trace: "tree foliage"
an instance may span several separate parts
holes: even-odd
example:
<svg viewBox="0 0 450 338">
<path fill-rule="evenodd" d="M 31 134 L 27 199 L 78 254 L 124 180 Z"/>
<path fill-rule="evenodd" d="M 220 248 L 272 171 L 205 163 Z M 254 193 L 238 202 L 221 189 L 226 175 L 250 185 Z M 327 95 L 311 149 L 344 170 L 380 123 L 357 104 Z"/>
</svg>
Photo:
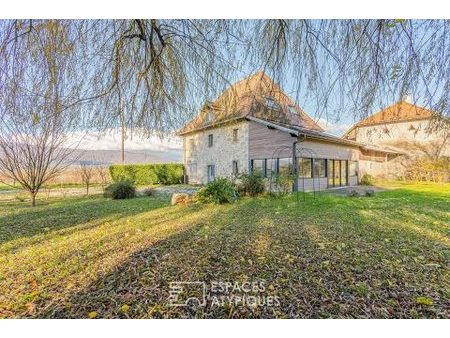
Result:
<svg viewBox="0 0 450 338">
<path fill-rule="evenodd" d="M 100 129 L 119 125 L 122 113 L 129 133 L 136 132 L 145 134 L 170 132 L 182 125 L 197 112 L 203 102 L 214 98 L 231 82 L 261 68 L 278 82 L 287 86 L 299 103 L 313 107 L 316 117 L 336 121 L 347 115 L 359 120 L 375 109 L 399 99 L 405 94 L 412 94 L 414 99 L 437 112 L 434 128 L 443 128 L 449 116 L 450 62 L 449 20 L 171 20 L 134 20 L 25 20 L 3 21 L 0 25 L 0 78 L 2 82 L 14 79 L 23 83 L 25 74 L 19 71 L 29 67 L 17 57 L 29 50 L 34 50 L 41 40 L 52 40 L 60 49 L 56 59 L 44 53 L 34 67 L 51 70 L 63 66 L 70 70 L 64 78 L 65 85 L 59 96 L 62 110 L 76 107 L 77 124 Z M 41 88 L 28 88 L 38 96 L 46 91 Z M 8 88 L 1 86 L 0 91 L 8 92 Z"/>
</svg>

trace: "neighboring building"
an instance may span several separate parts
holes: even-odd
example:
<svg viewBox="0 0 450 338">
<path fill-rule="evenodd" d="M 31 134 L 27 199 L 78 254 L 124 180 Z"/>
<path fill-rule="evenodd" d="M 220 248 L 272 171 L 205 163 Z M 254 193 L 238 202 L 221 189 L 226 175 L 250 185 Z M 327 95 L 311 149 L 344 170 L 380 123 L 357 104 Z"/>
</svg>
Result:
<svg viewBox="0 0 450 338">
<path fill-rule="evenodd" d="M 368 146 L 381 148 L 386 151 L 390 150 L 399 153 L 388 155 L 387 161 L 377 162 L 382 165 L 373 165 L 376 161 L 371 151 L 362 149 L 360 159 L 360 173 L 369 173 L 373 175 L 401 176 L 417 157 L 437 158 L 450 156 L 450 136 L 448 128 L 442 128 L 442 120 L 440 128 L 436 128 L 434 120 L 439 117 L 437 113 L 411 103 L 409 97 L 405 97 L 402 101 L 396 103 L 362 120 L 354 125 L 342 137 Z"/>
<path fill-rule="evenodd" d="M 276 173 L 298 168 L 300 189 L 308 190 L 358 184 L 358 164 L 362 151 L 372 151 L 375 156 L 386 161 L 388 155 L 396 152 L 365 147 L 354 141 L 329 135 L 291 99 L 267 76 L 261 71 L 236 83 L 222 93 L 216 101 L 204 105 L 197 117 L 182 128 L 178 133 L 183 139 L 183 145 L 185 172 L 189 182 L 195 184 L 204 184 L 219 176 L 232 177 L 244 171 L 260 170 L 269 180 Z M 295 158 L 293 154 L 294 142 L 296 147 Z"/>
</svg>

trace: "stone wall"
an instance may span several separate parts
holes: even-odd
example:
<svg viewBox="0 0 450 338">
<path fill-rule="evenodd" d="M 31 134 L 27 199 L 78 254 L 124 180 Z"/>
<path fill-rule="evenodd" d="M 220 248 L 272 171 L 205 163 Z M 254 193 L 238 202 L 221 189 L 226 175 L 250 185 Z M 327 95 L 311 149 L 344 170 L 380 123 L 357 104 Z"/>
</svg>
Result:
<svg viewBox="0 0 450 338">
<path fill-rule="evenodd" d="M 237 160 L 239 173 L 248 170 L 248 121 L 240 121 L 219 127 L 209 129 L 185 136 L 183 144 L 184 148 L 184 164 L 191 184 L 206 184 L 208 180 L 207 171 L 208 165 L 215 165 L 215 177 L 231 177 L 232 173 L 232 162 Z M 213 135 L 213 146 L 209 148 L 208 141 L 208 135 Z M 233 141 L 233 130 L 238 129 L 238 134 L 237 141 Z"/>
</svg>

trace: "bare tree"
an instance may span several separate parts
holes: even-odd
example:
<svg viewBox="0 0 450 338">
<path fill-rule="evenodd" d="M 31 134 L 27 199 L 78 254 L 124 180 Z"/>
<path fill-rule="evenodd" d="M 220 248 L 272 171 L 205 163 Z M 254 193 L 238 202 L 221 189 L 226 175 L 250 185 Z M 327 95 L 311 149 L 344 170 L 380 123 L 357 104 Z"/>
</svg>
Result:
<svg viewBox="0 0 450 338">
<path fill-rule="evenodd" d="M 86 195 L 89 195 L 89 188 L 93 178 L 94 178 L 95 172 L 94 168 L 95 167 L 84 164 L 83 163 L 80 167 L 80 174 L 82 182 L 86 185 Z"/>
<path fill-rule="evenodd" d="M 17 118 L 17 116 L 11 115 L 7 117 L 4 116 L 0 123 L 0 171 L 6 179 L 4 183 L 10 185 L 10 180 L 17 182 L 30 194 L 32 206 L 36 205 L 36 195 L 45 183 L 59 174 L 69 165 L 73 149 L 65 147 L 67 139 L 65 132 L 60 123 L 52 118 L 40 120 L 39 118 L 32 115 L 27 119 Z"/>
<path fill-rule="evenodd" d="M 98 177 L 103 190 L 104 190 L 107 184 L 109 183 L 110 179 L 110 175 L 108 169 L 104 167 L 100 167 L 100 166 L 96 168 Z"/>
<path fill-rule="evenodd" d="M 65 101 L 77 91 L 76 87 L 67 88 L 66 84 L 73 75 L 67 66 L 70 62 L 70 42 L 67 38 L 67 28 L 57 22 L 45 22 L 32 28 L 35 33 L 20 41 L 20 48 L 7 50 L 8 61 L 4 63 L 1 71 L 0 100 L 0 172 L 8 179 L 18 182 L 30 195 L 33 207 L 36 203 L 36 195 L 45 183 L 59 174 L 71 163 L 72 156 L 74 149 L 69 147 L 68 136 L 72 121 L 71 111 L 63 109 Z"/>
</svg>

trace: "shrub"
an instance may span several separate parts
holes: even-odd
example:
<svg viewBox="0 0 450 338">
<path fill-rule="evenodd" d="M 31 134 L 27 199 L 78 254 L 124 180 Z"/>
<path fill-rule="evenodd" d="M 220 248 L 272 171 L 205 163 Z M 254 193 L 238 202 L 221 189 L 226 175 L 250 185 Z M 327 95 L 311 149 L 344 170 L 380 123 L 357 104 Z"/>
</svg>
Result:
<svg viewBox="0 0 450 338">
<path fill-rule="evenodd" d="M 360 185 L 366 185 L 370 186 L 374 184 L 375 180 L 375 179 L 372 175 L 366 174 L 364 174 L 361 179 L 360 183 L 362 184 Z"/>
<path fill-rule="evenodd" d="M 251 196 L 256 196 L 263 193 L 265 189 L 264 179 L 261 173 L 257 172 L 251 173 L 243 173 L 239 176 L 240 182 L 238 186 L 238 190 L 240 194 Z"/>
<path fill-rule="evenodd" d="M 408 169 L 406 171 L 406 180 L 419 181 L 444 182 L 448 182 L 450 179 L 450 161 L 448 158 L 430 159 L 424 158 L 420 158 L 413 161 L 408 165 Z"/>
<path fill-rule="evenodd" d="M 156 191 L 154 189 L 150 188 L 146 188 L 143 192 L 144 195 L 150 197 L 155 195 L 156 193 Z"/>
<path fill-rule="evenodd" d="M 374 196 L 375 195 L 375 191 L 373 189 L 369 189 L 365 192 L 365 196 L 370 197 Z"/>
<path fill-rule="evenodd" d="M 238 198 L 238 194 L 233 183 L 229 179 L 225 178 L 216 178 L 214 181 L 210 182 L 204 187 L 200 189 L 197 195 L 199 201 L 203 203 L 211 203 L 220 204 L 234 202 Z"/>
<path fill-rule="evenodd" d="M 347 194 L 348 197 L 358 197 L 359 195 L 358 191 L 357 191 L 353 189 L 347 192 Z"/>
<path fill-rule="evenodd" d="M 294 180 L 293 176 L 289 173 L 280 173 L 275 176 L 273 181 L 276 192 L 279 194 L 285 195 L 292 191 L 292 186 L 294 182 Z"/>
<path fill-rule="evenodd" d="M 173 184 L 178 184 L 182 182 L 183 172 L 183 164 L 168 163 L 170 164 L 143 164 L 121 165 L 113 165 L 109 167 L 111 177 L 115 183 L 116 182 L 126 180 L 132 180 L 135 184 L 140 185 L 162 184 L 166 185 Z"/>
<path fill-rule="evenodd" d="M 125 199 L 134 198 L 136 195 L 136 190 L 133 181 L 127 180 L 123 180 L 111 184 L 106 187 L 105 189 L 104 196 L 106 197 L 110 197 L 113 199 Z"/>
</svg>

